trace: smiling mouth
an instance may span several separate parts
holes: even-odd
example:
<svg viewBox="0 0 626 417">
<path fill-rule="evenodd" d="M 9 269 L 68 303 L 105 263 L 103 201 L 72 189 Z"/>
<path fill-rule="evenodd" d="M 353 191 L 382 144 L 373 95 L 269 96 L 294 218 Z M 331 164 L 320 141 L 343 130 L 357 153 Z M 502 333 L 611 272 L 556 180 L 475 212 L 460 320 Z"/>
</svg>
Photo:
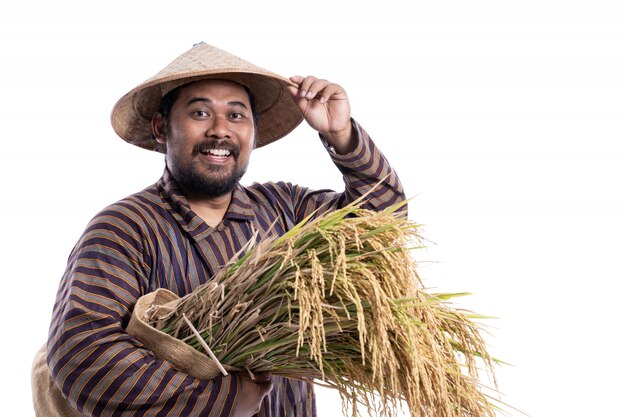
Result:
<svg viewBox="0 0 626 417">
<path fill-rule="evenodd" d="M 202 149 L 201 148 L 200 153 L 206 156 L 225 157 L 227 157 L 231 155 L 231 151 L 224 149 Z"/>
<path fill-rule="evenodd" d="M 237 150 L 231 146 L 225 146 L 226 144 L 221 145 L 212 143 L 199 144 L 195 151 L 207 157 L 214 158 L 223 159 L 231 157 L 237 156 L 238 152 Z"/>
</svg>

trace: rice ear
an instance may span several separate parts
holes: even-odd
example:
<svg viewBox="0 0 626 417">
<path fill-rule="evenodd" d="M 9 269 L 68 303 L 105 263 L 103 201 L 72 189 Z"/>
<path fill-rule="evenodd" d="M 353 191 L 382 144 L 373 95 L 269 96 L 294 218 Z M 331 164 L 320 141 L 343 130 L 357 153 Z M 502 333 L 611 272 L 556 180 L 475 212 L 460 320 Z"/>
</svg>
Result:
<svg viewBox="0 0 626 417">
<path fill-rule="evenodd" d="M 423 247 L 419 225 L 406 219 L 402 212 L 405 203 L 378 212 L 363 210 L 355 203 L 335 211 L 311 216 L 280 237 L 270 237 L 250 246 L 210 281 L 182 299 L 167 317 L 155 318 L 153 325 L 202 350 L 181 323 L 183 313 L 193 322 L 212 349 L 219 362 L 232 367 L 302 379 L 317 379 L 336 388 L 342 397 L 345 415 L 356 412 L 355 404 L 363 404 L 370 415 L 393 416 L 404 402 L 413 417 L 495 417 L 495 407 L 484 393 L 479 376 L 484 370 L 494 382 L 493 370 L 494 362 L 487 351 L 479 325 L 472 320 L 473 313 L 452 308 L 449 300 L 465 294 L 428 293 L 421 283 L 410 248 Z"/>
</svg>

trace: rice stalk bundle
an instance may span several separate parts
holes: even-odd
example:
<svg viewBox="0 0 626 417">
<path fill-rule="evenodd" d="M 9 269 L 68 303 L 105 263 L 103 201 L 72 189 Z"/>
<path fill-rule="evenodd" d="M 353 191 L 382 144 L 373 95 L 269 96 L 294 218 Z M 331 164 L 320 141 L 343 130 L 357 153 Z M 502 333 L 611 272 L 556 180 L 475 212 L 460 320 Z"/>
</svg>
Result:
<svg viewBox="0 0 626 417">
<path fill-rule="evenodd" d="M 446 300 L 453 294 L 429 294 L 421 283 L 411 249 L 421 246 L 420 226 L 398 214 L 398 206 L 378 213 L 351 206 L 302 222 L 283 236 L 266 239 L 247 248 L 245 254 L 218 273 L 213 280 L 180 299 L 173 310 L 164 316 L 152 315 L 150 325 L 204 351 L 182 319 L 183 314 L 193 323 L 221 363 L 252 372 L 268 372 L 286 377 L 322 381 L 338 390 L 342 398 L 345 415 L 358 415 L 356 404 L 363 404 L 370 415 L 394 416 L 404 400 L 413 417 L 495 416 L 495 408 L 480 381 L 484 372 L 493 381 L 493 361 L 487 351 L 480 330 L 469 312 L 452 308 Z"/>
</svg>

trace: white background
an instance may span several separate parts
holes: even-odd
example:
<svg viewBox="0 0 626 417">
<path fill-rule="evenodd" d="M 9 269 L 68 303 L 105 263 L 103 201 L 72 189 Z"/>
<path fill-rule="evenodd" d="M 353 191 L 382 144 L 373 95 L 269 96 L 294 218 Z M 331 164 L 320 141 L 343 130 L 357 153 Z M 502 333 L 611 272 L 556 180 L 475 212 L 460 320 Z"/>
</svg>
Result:
<svg viewBox="0 0 626 417">
<path fill-rule="evenodd" d="M 416 255 L 424 261 L 421 272 L 426 284 L 441 291 L 470 291 L 462 306 L 500 318 L 489 322 L 491 353 L 513 365 L 497 368 L 502 399 L 534 417 L 577 416 L 625 416 L 624 311 L 626 227 L 626 148 L 626 2 L 605 0 L 375 1 L 318 0 L 314 1 L 73 1 L 13 0 L 0 5 L 0 129 L 2 312 L 0 398 L 1 415 L 32 416 L 29 373 L 33 355 L 45 339 L 56 289 L 70 251 L 89 219 L 101 208 L 156 181 L 162 172 L 163 156 L 129 146 L 115 135 L 108 120 L 111 108 L 119 97 L 201 39 L 284 76 L 313 74 L 343 84 L 352 100 L 353 116 L 365 126 L 401 176 L 411 201 L 410 218 L 424 224 L 424 235 L 436 244 Z M 308 126 L 302 125 L 288 138 L 255 152 L 245 182 L 283 179 L 311 187 L 341 188 L 341 180 Z M 319 397 L 319 416 L 341 415 L 336 394 L 323 391 Z"/>
</svg>

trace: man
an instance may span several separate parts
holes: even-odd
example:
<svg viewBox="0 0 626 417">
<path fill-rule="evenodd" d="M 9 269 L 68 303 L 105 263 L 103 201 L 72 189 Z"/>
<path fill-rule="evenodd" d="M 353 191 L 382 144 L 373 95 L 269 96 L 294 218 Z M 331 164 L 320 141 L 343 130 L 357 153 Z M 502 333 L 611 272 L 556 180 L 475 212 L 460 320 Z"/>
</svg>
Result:
<svg viewBox="0 0 626 417">
<path fill-rule="evenodd" d="M 204 43 L 195 46 L 153 77 L 124 96 L 113 108 L 112 123 L 116 132 L 129 143 L 165 153 L 166 169 L 158 183 L 105 209 L 91 221 L 72 253 L 56 299 L 47 347 L 47 368 L 69 407 L 89 416 L 218 416 L 249 417 L 257 413 L 261 416 L 315 416 L 315 402 L 311 384 L 260 374 L 254 381 L 245 375 L 235 374 L 207 381 L 194 378 L 155 356 L 124 331 L 138 297 L 162 287 L 182 296 L 209 280 L 258 232 L 258 236 L 281 235 L 308 215 L 338 208 L 369 192 L 363 207 L 380 210 L 404 199 L 402 188 L 394 172 L 362 128 L 351 119 L 348 97 L 339 85 L 313 77 L 290 77 L 290 81 Z M 254 146 L 263 146 L 289 133 L 303 118 L 318 133 L 344 178 L 346 189 L 340 193 L 325 190 L 317 191 L 283 182 L 243 186 L 239 184 Z"/>
</svg>

